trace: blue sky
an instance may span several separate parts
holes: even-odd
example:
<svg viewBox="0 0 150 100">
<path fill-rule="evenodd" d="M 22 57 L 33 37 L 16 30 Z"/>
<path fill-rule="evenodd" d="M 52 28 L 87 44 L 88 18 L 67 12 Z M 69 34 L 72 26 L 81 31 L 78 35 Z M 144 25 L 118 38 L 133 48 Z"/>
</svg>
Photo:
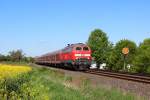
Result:
<svg viewBox="0 0 150 100">
<path fill-rule="evenodd" d="M 150 37 L 150 0 L 0 0 L 0 53 L 7 54 L 8 51 L 16 49 L 22 49 L 27 55 L 36 56 L 52 51 L 63 48 L 67 44 L 69 43 L 86 42 L 89 36 L 90 32 L 96 28 L 99 28 L 106 32 L 109 40 L 115 43 L 121 39 L 127 38 L 134 41 L 138 44 L 143 41 L 143 39 Z"/>
</svg>

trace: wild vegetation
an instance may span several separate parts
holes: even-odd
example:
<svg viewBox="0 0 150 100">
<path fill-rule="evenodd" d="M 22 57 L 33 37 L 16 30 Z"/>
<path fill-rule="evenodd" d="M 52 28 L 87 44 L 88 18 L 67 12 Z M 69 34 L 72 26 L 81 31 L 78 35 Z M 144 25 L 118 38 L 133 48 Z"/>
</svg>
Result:
<svg viewBox="0 0 150 100">
<path fill-rule="evenodd" d="M 126 65 L 125 66 L 127 66 L 127 64 L 128 64 L 132 65 L 132 61 L 135 55 L 137 50 L 136 51 L 137 47 L 136 44 L 132 41 L 125 39 L 124 40 L 120 40 L 119 43 L 118 41 L 111 52 L 109 60 L 111 61 L 109 62 L 111 66 L 109 66 L 110 70 L 114 70 L 116 71 L 128 69 L 125 67 L 124 69 L 124 59 L 126 61 Z M 122 53 L 122 49 L 125 47 L 129 48 L 129 54 L 125 55 Z"/>
<path fill-rule="evenodd" d="M 132 67 L 133 71 L 138 72 L 146 73 L 150 73 L 150 38 L 145 39 L 142 43 L 141 43 L 137 49 L 137 51 L 135 56 L 133 60 L 133 65 L 135 66 Z"/>
<path fill-rule="evenodd" d="M 103 63 L 107 63 L 107 66 L 104 68 L 107 69 L 117 71 L 127 71 L 135 73 L 150 73 L 150 38 L 145 39 L 138 47 L 135 42 L 127 39 L 123 39 L 119 41 L 115 44 L 114 45 L 110 42 L 109 41 L 106 33 L 99 29 L 94 29 L 96 30 L 92 31 L 87 42 L 87 44 L 91 47 L 92 51 L 92 55 L 97 63 L 98 66 Z M 122 52 L 122 49 L 125 47 L 129 48 L 129 53 L 126 55 L 125 56 Z M 131 68 L 127 68 L 127 65 L 131 66 L 129 67 Z M 124 66 L 124 62 L 125 64 L 125 69 Z"/>
<path fill-rule="evenodd" d="M 33 57 L 29 57 L 25 56 L 25 55 L 22 50 L 15 50 L 11 51 L 7 54 L 9 55 L 4 55 L 0 54 L 0 61 L 3 62 L 1 61 L 14 62 L 25 62 L 29 63 L 30 62 L 34 62 L 34 58 Z"/>
<path fill-rule="evenodd" d="M 72 81 L 72 77 L 68 76 L 65 76 L 64 74 L 57 71 L 52 70 L 45 68 L 31 66 L 30 68 L 25 66 L 15 66 L 1 65 L 2 66 L 6 66 L 5 68 L 9 67 L 11 70 L 8 71 L 8 73 L 13 73 L 14 71 L 16 76 L 12 77 L 8 77 L 4 79 L 0 79 L 0 99 L 3 100 L 29 100 L 136 100 L 136 97 L 128 93 L 124 94 L 114 89 L 109 90 L 101 87 L 94 88 L 90 86 L 90 81 L 86 79 L 83 79 L 81 85 L 76 88 L 74 87 L 76 86 L 71 86 Z M 18 72 L 21 74 L 19 74 L 15 73 Z M 7 74 L 6 72 L 5 75 Z"/>
<path fill-rule="evenodd" d="M 21 91 L 21 85 L 28 80 L 28 73 L 31 72 L 32 68 L 28 66 L 19 66 L 21 65 L 17 66 L 19 65 L 13 66 L 15 65 L 10 65 L 0 64 L 0 99 L 3 100 L 16 100 L 16 99 L 19 95 Z"/>
<path fill-rule="evenodd" d="M 18 66 L 14 65 L 16 66 L 12 65 L 0 64 L 0 79 L 12 78 L 20 74 L 29 72 L 30 70 L 31 72 L 31 67 L 23 66 Z"/>
</svg>

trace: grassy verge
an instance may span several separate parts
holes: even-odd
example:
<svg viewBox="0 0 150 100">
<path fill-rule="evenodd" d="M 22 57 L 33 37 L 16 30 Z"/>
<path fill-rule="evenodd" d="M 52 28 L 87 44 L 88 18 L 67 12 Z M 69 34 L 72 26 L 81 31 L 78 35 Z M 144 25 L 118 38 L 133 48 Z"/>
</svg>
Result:
<svg viewBox="0 0 150 100">
<path fill-rule="evenodd" d="M 32 67 L 32 72 L 22 75 L 24 76 L 17 77 L 19 78 L 9 80 L 7 84 L 6 82 L 4 85 L 6 84 L 8 85 L 1 88 L 4 90 L 4 91 L 6 95 L 3 95 L 0 91 L 0 95 L 2 95 L 0 99 L 3 97 L 3 99 L 6 99 L 11 98 L 11 100 L 21 99 L 26 100 L 138 100 L 133 95 L 129 94 L 124 94 L 114 89 L 110 90 L 107 90 L 103 88 L 92 88 L 90 85 L 90 81 L 86 79 L 82 81 L 80 88 L 74 88 L 73 86 L 69 86 L 64 83 L 72 83 L 72 77 L 66 76 L 62 73 L 56 71 L 50 70 L 46 68 L 42 68 Z M 5 87 L 9 87 L 8 86 L 13 87 L 17 87 L 17 88 L 5 90 Z M 17 81 L 20 84 L 16 84 Z"/>
<path fill-rule="evenodd" d="M 29 65 L 29 63 L 21 61 L 20 62 L 18 61 L 19 62 L 7 61 L 1 61 L 0 64 L 15 65 Z"/>
</svg>

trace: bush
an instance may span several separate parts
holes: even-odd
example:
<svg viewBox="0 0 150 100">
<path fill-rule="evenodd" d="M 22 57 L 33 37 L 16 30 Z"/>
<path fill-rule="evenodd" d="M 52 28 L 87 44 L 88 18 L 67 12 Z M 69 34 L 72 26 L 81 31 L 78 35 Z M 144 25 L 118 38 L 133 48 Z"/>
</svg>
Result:
<svg viewBox="0 0 150 100">
<path fill-rule="evenodd" d="M 116 44 L 112 52 L 111 53 L 109 62 L 112 67 L 111 69 L 116 71 L 123 70 L 124 69 L 123 65 L 124 67 L 124 54 L 122 54 L 122 49 L 125 47 L 129 48 L 129 54 L 126 55 L 126 64 L 128 64 L 132 65 L 132 61 L 136 53 L 137 48 L 135 43 L 132 41 L 125 39 L 126 40 L 121 40 L 118 42 Z"/>
<path fill-rule="evenodd" d="M 0 81 L 0 98 L 2 99 L 6 99 L 15 100 L 19 98 L 19 97 L 18 93 L 19 95 L 21 91 L 21 85 L 26 82 L 29 81 L 29 73 L 25 73 L 27 74 L 20 74 L 17 76 L 12 78 L 8 78 L 2 79 Z"/>
<path fill-rule="evenodd" d="M 143 41 L 144 42 L 140 44 L 137 51 L 136 55 L 133 61 L 133 65 L 135 66 L 133 66 L 131 71 L 135 72 L 146 73 L 150 73 L 150 38 L 146 39 Z"/>
</svg>

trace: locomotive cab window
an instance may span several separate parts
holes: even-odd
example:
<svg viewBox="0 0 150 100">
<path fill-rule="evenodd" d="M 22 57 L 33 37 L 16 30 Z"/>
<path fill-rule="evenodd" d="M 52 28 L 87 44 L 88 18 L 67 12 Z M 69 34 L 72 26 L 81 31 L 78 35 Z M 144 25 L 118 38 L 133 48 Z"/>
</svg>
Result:
<svg viewBox="0 0 150 100">
<path fill-rule="evenodd" d="M 81 50 L 83 48 L 80 47 L 76 47 L 76 50 Z"/>
<path fill-rule="evenodd" d="M 85 51 L 89 51 L 89 48 L 87 47 L 83 47 L 84 52 Z"/>
</svg>

